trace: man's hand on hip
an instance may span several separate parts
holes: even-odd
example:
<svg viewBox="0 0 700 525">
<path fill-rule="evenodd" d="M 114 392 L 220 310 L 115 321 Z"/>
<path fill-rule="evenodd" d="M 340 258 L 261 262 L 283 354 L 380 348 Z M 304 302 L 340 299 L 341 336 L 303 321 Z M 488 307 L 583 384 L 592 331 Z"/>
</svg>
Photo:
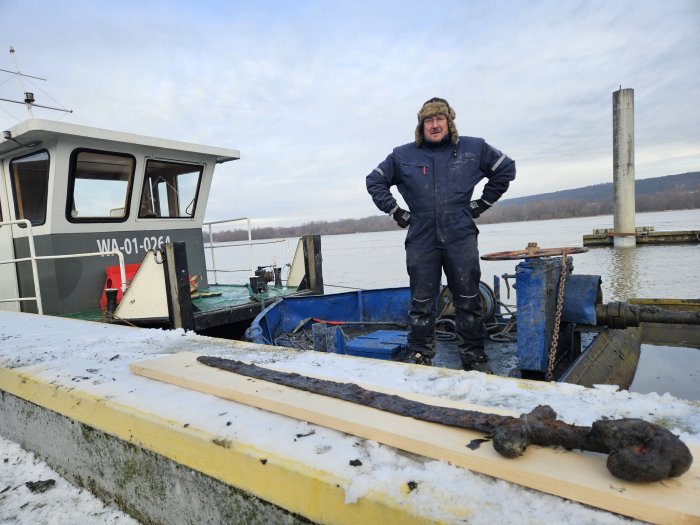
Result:
<svg viewBox="0 0 700 525">
<path fill-rule="evenodd" d="M 478 199 L 470 201 L 470 206 L 471 214 L 474 219 L 478 218 L 480 215 L 491 207 L 491 205 L 482 199 Z"/>
<path fill-rule="evenodd" d="M 392 216 L 397 223 L 401 228 L 406 228 L 410 223 L 410 212 L 399 207 L 393 212 Z"/>
</svg>

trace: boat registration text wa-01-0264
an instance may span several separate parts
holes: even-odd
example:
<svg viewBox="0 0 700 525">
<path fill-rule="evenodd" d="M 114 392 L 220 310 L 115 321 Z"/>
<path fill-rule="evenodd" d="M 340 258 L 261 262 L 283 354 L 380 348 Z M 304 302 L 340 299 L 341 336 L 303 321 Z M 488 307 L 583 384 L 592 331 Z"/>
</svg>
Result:
<svg viewBox="0 0 700 525">
<path fill-rule="evenodd" d="M 171 242 L 169 236 L 146 236 L 141 239 L 136 237 L 124 239 L 121 245 L 119 241 L 114 238 L 96 239 L 99 252 L 118 251 L 128 254 L 146 252 L 151 249 L 158 249 L 162 248 L 163 244 Z"/>
</svg>

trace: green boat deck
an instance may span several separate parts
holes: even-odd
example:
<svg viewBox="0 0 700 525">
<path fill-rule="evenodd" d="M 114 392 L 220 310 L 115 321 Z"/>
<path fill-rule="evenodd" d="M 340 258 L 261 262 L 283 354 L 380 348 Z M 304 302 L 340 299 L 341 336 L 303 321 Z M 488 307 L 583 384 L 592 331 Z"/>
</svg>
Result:
<svg viewBox="0 0 700 525">
<path fill-rule="evenodd" d="M 305 294 L 309 292 L 299 292 L 297 287 L 284 286 L 280 287 L 269 286 L 266 292 L 256 294 L 252 293 L 247 285 L 227 284 L 214 284 L 197 291 L 192 297 L 196 326 L 196 331 L 214 329 L 234 324 L 241 325 L 240 328 L 245 328 L 260 311 L 275 301 L 285 296 Z M 85 311 L 62 315 L 69 318 L 100 322 L 105 322 L 105 313 L 99 309 Z M 157 320 L 151 319 L 146 322 L 132 322 L 128 320 L 120 320 L 128 323 L 148 326 L 161 325 L 165 320 Z"/>
<path fill-rule="evenodd" d="M 267 306 L 272 301 L 285 296 L 292 295 L 297 293 L 297 287 L 269 287 L 267 291 L 259 294 L 253 294 L 250 290 L 247 285 L 237 285 L 233 284 L 229 285 L 215 284 L 217 285 L 209 285 L 207 289 L 199 290 L 193 297 L 193 305 L 201 312 L 210 312 L 235 306 L 244 305 L 250 303 L 265 303 Z"/>
</svg>

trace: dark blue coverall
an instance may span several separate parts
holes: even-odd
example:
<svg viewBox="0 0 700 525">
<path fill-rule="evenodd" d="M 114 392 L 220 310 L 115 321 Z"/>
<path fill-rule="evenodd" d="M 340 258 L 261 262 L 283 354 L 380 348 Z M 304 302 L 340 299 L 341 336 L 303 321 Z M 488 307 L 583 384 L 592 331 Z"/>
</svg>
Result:
<svg viewBox="0 0 700 525">
<path fill-rule="evenodd" d="M 515 177 L 515 162 L 479 138 L 461 136 L 455 145 L 448 140 L 438 144 L 424 142 L 420 147 L 414 142 L 398 147 L 366 177 L 367 188 L 377 208 L 389 214 L 397 204 L 390 190 L 391 186 L 396 186 L 407 204 L 411 215 L 410 224 L 405 243 L 411 294 L 409 349 L 429 358 L 435 355 L 435 326 L 436 305 L 443 268 L 452 294 L 456 313 L 456 336 L 463 365 L 485 359 L 484 348 L 485 333 L 479 293 L 480 271 L 477 240 L 478 230 L 471 215 L 469 206 L 474 188 L 481 179 L 487 178 L 481 198 L 490 204 L 496 203 Z"/>
</svg>

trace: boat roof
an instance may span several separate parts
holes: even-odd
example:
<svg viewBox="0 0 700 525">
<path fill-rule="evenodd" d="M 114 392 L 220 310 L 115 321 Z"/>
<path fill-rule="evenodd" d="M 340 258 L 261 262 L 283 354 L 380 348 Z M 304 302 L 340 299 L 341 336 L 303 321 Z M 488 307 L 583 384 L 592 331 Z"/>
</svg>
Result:
<svg viewBox="0 0 700 525">
<path fill-rule="evenodd" d="M 213 156 L 218 164 L 240 158 L 240 152 L 234 149 L 222 148 L 122 132 L 42 119 L 29 119 L 9 129 L 12 139 L 6 139 L 0 138 L 0 157 L 11 151 L 17 150 L 17 144 L 13 139 L 23 143 L 47 140 L 58 135 L 82 137 L 100 140 L 111 141 L 134 145 L 145 146 Z"/>
</svg>

